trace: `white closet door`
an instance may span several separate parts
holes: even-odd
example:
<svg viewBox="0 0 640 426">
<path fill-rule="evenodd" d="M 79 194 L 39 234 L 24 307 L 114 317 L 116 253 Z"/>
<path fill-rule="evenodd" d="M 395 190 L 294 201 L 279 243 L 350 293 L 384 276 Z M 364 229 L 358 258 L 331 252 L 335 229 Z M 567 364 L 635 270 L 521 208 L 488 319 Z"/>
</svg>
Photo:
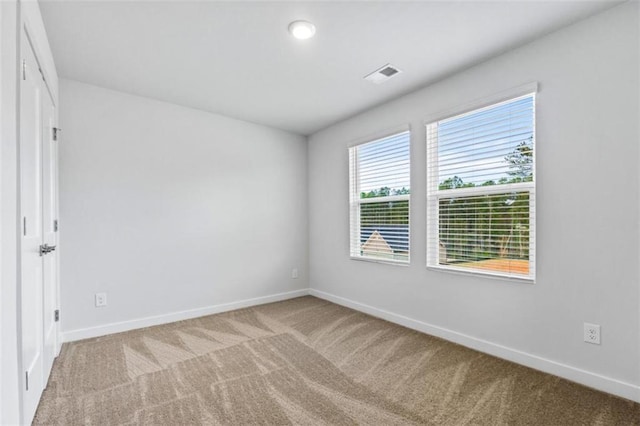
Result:
<svg viewBox="0 0 640 426">
<path fill-rule="evenodd" d="M 20 89 L 20 167 L 22 232 L 21 249 L 21 321 L 23 381 L 23 422 L 30 423 L 36 410 L 43 388 L 44 379 L 43 367 L 43 263 L 39 248 L 43 243 L 42 208 L 42 100 L 45 88 L 33 51 L 23 32 L 22 43 L 23 72 Z"/>
<path fill-rule="evenodd" d="M 54 140 L 55 116 L 55 107 L 49 92 L 45 90 L 42 97 L 42 194 L 43 242 L 49 247 L 54 249 L 42 257 L 43 263 L 43 324 L 44 338 L 43 347 L 44 381 L 45 386 L 52 367 L 56 352 L 56 331 L 55 312 L 57 305 L 57 249 L 56 217 L 57 207 L 57 144 Z"/>
</svg>

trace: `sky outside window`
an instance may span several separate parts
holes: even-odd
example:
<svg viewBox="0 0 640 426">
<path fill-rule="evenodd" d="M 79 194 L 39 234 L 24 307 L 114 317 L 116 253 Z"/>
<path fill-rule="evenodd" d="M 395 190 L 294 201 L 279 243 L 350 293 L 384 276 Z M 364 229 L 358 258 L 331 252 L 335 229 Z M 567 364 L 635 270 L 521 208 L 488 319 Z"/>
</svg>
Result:
<svg viewBox="0 0 640 426">
<path fill-rule="evenodd" d="M 360 184 L 360 193 L 367 193 L 385 188 L 390 188 L 392 194 L 397 191 L 410 188 L 410 175 L 409 171 L 410 161 L 410 153 L 409 144 L 410 134 L 409 131 L 387 137 L 371 143 L 364 144 L 358 147 L 358 153 Z"/>
<path fill-rule="evenodd" d="M 533 112 L 533 96 L 528 96 L 495 107 L 441 121 L 438 126 L 438 165 L 439 183 L 457 177 L 465 184 L 479 186 L 491 181 L 498 184 L 501 179 L 509 181 L 513 179 L 514 165 L 507 158 L 517 152 L 520 144 L 527 144 L 529 149 L 533 148 L 534 117 Z"/>
</svg>

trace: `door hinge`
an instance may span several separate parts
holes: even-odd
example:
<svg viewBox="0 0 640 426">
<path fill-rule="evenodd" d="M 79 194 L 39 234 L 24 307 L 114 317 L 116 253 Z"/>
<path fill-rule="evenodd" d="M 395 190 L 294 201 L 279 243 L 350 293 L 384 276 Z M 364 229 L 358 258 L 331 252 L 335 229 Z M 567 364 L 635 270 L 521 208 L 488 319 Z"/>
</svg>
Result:
<svg viewBox="0 0 640 426">
<path fill-rule="evenodd" d="M 29 388 L 29 374 L 27 370 L 25 373 L 25 383 L 26 389 L 28 392 Z"/>
<path fill-rule="evenodd" d="M 53 140 L 56 141 L 58 140 L 58 135 L 62 130 L 62 129 L 54 127 L 52 128 L 53 134 Z"/>
<path fill-rule="evenodd" d="M 58 232 L 59 227 L 57 218 L 56 220 L 53 221 L 53 224 L 54 232 Z"/>
<path fill-rule="evenodd" d="M 23 217 L 23 235 L 26 236 L 27 234 L 27 218 L 25 217 Z"/>
<path fill-rule="evenodd" d="M 54 318 L 55 322 L 58 322 L 60 318 L 60 314 L 59 310 L 55 310 L 54 313 Z"/>
<path fill-rule="evenodd" d="M 26 80 L 26 61 L 24 58 L 22 61 L 22 74 L 23 80 Z"/>
</svg>

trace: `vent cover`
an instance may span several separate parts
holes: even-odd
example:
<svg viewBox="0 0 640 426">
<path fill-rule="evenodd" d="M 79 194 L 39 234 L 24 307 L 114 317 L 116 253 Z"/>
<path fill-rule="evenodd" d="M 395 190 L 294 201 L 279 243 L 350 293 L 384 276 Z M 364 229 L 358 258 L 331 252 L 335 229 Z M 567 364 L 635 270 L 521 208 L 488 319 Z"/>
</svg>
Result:
<svg viewBox="0 0 640 426">
<path fill-rule="evenodd" d="M 382 83 L 402 72 L 397 68 L 391 64 L 387 64 L 382 67 L 364 77 L 364 79 L 373 83 L 378 84 Z"/>
</svg>

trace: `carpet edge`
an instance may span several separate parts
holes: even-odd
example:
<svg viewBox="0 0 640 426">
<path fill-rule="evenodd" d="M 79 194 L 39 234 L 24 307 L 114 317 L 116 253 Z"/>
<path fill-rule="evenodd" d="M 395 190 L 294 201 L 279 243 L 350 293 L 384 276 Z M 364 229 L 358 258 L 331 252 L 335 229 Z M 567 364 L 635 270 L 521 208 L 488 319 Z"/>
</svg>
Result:
<svg viewBox="0 0 640 426">
<path fill-rule="evenodd" d="M 301 289 L 264 296 L 192 309 L 174 312 L 166 314 L 152 316 L 117 322 L 91 327 L 60 332 L 62 343 L 70 342 L 143 328 L 175 322 L 249 307 L 291 299 L 308 295 L 310 294 L 310 288 Z"/>
<path fill-rule="evenodd" d="M 609 394 L 640 403 L 640 386 L 609 377 L 604 376 L 565 364 L 461 333 L 358 302 L 316 289 L 310 288 L 308 294 L 329 301 L 411 329 L 455 343 L 471 349 L 509 361 L 583 385 Z"/>
</svg>

